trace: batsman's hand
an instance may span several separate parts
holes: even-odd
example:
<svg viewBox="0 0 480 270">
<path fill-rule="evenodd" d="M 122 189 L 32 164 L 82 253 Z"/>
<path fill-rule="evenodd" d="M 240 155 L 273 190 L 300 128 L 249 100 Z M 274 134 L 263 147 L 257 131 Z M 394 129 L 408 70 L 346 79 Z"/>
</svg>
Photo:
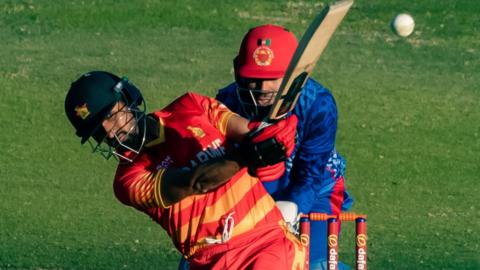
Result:
<svg viewBox="0 0 480 270">
<path fill-rule="evenodd" d="M 256 175 L 259 168 L 264 168 L 265 175 L 269 176 L 267 181 L 275 179 L 274 176 L 283 174 L 284 168 L 284 161 L 294 152 L 296 129 L 298 121 L 296 115 L 292 115 L 287 118 L 276 123 L 266 127 L 259 131 L 256 130 L 261 124 L 261 122 L 251 121 L 248 126 L 251 131 L 244 139 L 241 149 L 246 160 L 250 172 Z"/>
<path fill-rule="evenodd" d="M 241 167 L 236 161 L 227 158 L 223 159 L 212 160 L 203 164 L 199 165 L 194 171 L 192 176 L 193 182 L 193 187 L 194 194 L 199 194 L 208 192 L 226 183 L 233 175 L 239 171 Z"/>
</svg>

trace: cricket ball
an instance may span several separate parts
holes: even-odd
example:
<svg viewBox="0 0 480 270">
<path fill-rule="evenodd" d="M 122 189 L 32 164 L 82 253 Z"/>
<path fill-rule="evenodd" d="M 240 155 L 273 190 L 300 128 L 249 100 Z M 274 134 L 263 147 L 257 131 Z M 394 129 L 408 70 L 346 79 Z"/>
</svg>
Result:
<svg viewBox="0 0 480 270">
<path fill-rule="evenodd" d="M 413 31 L 414 29 L 415 23 L 411 15 L 405 13 L 401 13 L 401 14 L 396 15 L 391 22 L 391 28 L 394 33 L 402 37 L 406 37 L 410 35 Z"/>
</svg>

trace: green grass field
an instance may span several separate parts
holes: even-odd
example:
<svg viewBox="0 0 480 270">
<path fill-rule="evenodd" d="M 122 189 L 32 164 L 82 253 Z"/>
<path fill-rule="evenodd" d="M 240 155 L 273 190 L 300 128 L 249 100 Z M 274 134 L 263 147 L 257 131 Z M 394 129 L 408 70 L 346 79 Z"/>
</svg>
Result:
<svg viewBox="0 0 480 270">
<path fill-rule="evenodd" d="M 81 74 L 90 70 L 105 70 L 127 75 L 144 93 L 151 109 L 159 108 L 188 90 L 210 95 L 233 79 L 231 64 L 244 33 L 253 26 L 265 23 L 284 24 L 300 37 L 310 21 L 328 1 L 227 1 L 31 0 L 1 0 L 0 5 L 0 128 L 0 269 L 175 269 L 180 257 L 161 228 L 144 215 L 117 202 L 111 189 L 115 165 L 91 154 L 89 147 L 81 147 L 64 114 L 63 103 L 69 84 Z M 336 97 L 340 115 L 337 146 L 348 162 L 347 185 L 355 200 L 353 211 L 367 213 L 369 217 L 369 269 L 480 269 L 480 214 L 478 201 L 480 190 L 480 4 L 473 0 L 413 1 L 358 0 L 332 40 L 313 76 L 330 89 Z M 416 31 L 407 39 L 393 36 L 388 23 L 397 12 L 410 12 L 416 20 Z M 342 241 L 340 259 L 353 266 L 353 231 L 346 227 Z"/>
</svg>

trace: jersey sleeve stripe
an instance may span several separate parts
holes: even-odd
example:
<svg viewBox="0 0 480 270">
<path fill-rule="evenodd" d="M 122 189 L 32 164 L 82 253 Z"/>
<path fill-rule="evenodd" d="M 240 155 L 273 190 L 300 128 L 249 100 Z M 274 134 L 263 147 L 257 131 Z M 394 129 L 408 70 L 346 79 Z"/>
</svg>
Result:
<svg viewBox="0 0 480 270">
<path fill-rule="evenodd" d="M 161 178 L 165 170 L 162 169 L 155 173 L 145 173 L 136 177 L 139 179 L 135 181 L 133 185 L 128 188 L 134 192 L 129 192 L 130 196 L 130 201 L 136 208 L 144 210 L 154 207 L 158 207 L 169 208 L 164 203 L 161 196 L 161 190 L 160 186 L 161 182 Z"/>
<path fill-rule="evenodd" d="M 229 121 L 234 114 L 233 112 L 228 111 L 226 112 L 225 112 L 221 115 L 218 123 L 217 126 L 222 135 L 226 135 L 228 124 Z"/>
<path fill-rule="evenodd" d="M 155 204 L 165 209 L 170 207 L 170 205 L 168 206 L 164 203 L 163 198 L 162 200 L 161 189 L 162 177 L 165 171 L 165 169 L 159 169 L 155 176 L 154 196 L 155 200 Z"/>
</svg>

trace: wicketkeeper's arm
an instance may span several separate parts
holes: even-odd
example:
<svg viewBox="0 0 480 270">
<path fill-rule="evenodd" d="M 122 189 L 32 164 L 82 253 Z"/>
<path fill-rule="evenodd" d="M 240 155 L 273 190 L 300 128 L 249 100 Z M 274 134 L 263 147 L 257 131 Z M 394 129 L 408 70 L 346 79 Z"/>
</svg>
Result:
<svg viewBox="0 0 480 270">
<path fill-rule="evenodd" d="M 331 153 L 334 148 L 337 125 L 337 110 L 332 96 L 325 94 L 326 96 L 316 99 L 308 115 L 302 117 L 309 117 L 304 120 L 304 125 L 308 125 L 308 129 L 305 129 L 302 140 L 299 142 L 300 146 L 297 151 L 290 176 L 292 177 L 290 184 L 287 200 L 294 201 L 298 206 L 301 213 L 309 213 L 316 197 L 313 186 L 316 186 L 315 190 L 319 190 L 323 185 L 322 181 L 326 164 Z"/>
</svg>

